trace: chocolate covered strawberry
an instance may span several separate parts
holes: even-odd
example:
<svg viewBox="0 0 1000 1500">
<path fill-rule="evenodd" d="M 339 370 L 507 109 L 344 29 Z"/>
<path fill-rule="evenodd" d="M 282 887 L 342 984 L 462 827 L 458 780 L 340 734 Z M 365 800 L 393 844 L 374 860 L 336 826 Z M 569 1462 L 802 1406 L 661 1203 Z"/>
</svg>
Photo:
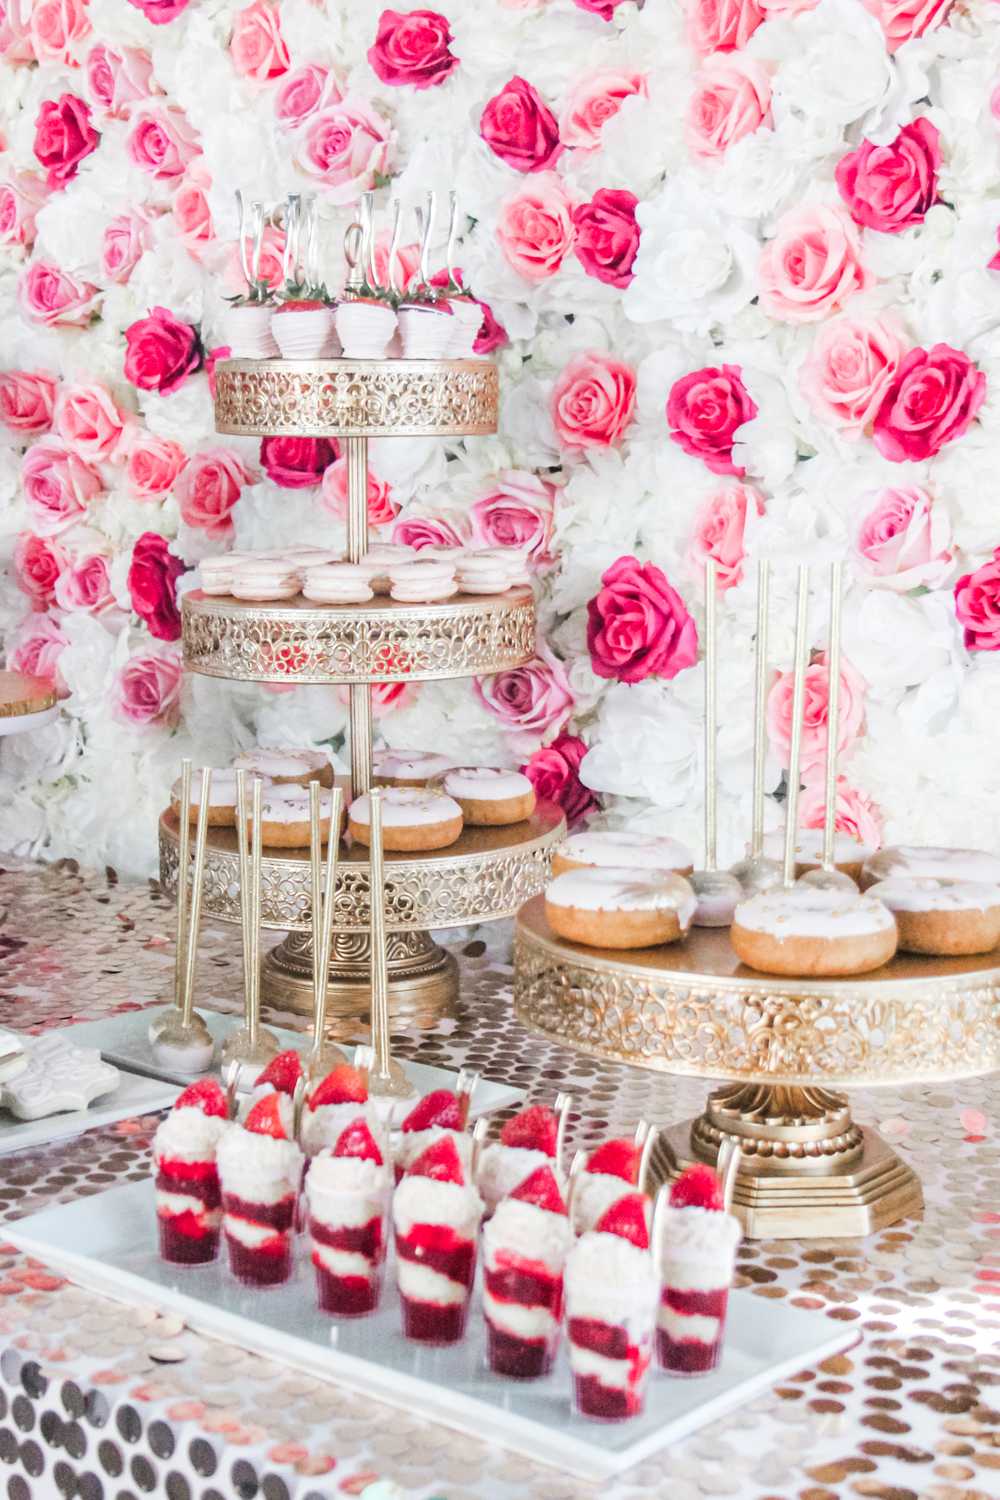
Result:
<svg viewBox="0 0 1000 1500">
<path fill-rule="evenodd" d="M 378 1141 L 362 1117 L 349 1124 L 331 1148 L 325 1148 L 311 1160 L 306 1185 L 311 1256 L 315 1271 L 319 1308 L 336 1316 L 360 1316 L 375 1310 L 381 1293 L 386 1247 L 386 1226 L 392 1179 Z"/>
<path fill-rule="evenodd" d="M 439 1345 L 458 1341 L 464 1332 L 476 1261 L 478 1230 L 483 1206 L 476 1190 L 470 1185 L 454 1131 L 441 1131 L 414 1158 L 394 1194 L 393 1205 L 398 1281 L 405 1337 Z"/>
<path fill-rule="evenodd" d="M 685 1169 L 671 1185 L 666 1205 L 658 1209 L 660 1300 L 657 1315 L 657 1359 L 662 1368 L 674 1374 L 695 1375 L 715 1370 L 721 1357 L 735 1253 L 741 1237 L 740 1222 L 726 1210 L 722 1186 L 716 1173 L 708 1165 L 696 1164 Z"/>
<path fill-rule="evenodd" d="M 432 1092 L 421 1098 L 401 1122 L 395 1156 L 396 1176 L 397 1182 L 427 1147 L 444 1138 L 451 1138 L 466 1172 L 471 1172 L 472 1142 L 466 1131 L 467 1101 L 449 1090 L 441 1089 Z"/>
<path fill-rule="evenodd" d="M 329 356 L 336 351 L 335 319 L 333 310 L 321 296 L 310 294 L 314 289 L 292 288 L 281 303 L 275 308 L 271 320 L 271 331 L 284 359 L 315 359 Z"/>
<path fill-rule="evenodd" d="M 538 1166 L 500 1204 L 484 1229 L 483 1309 L 486 1322 L 488 1364 L 497 1373 L 520 1378 L 538 1377 L 551 1371 L 557 1349 L 562 1315 L 564 1264 L 573 1239 L 563 1195 L 551 1165 Z"/>
</svg>

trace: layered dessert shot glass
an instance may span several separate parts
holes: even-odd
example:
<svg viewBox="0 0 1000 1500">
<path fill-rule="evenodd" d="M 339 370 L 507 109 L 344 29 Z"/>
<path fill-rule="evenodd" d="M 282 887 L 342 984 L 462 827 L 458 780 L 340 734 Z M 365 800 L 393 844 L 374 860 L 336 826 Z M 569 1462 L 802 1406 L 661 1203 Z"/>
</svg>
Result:
<svg viewBox="0 0 1000 1500">
<path fill-rule="evenodd" d="M 592 1230 L 610 1207 L 623 1196 L 634 1191 L 637 1185 L 642 1152 L 641 1146 L 631 1139 L 620 1138 L 605 1141 L 591 1152 L 577 1176 L 573 1195 L 572 1214 L 574 1227 L 578 1235 Z"/>
<path fill-rule="evenodd" d="M 319 1309 L 340 1317 L 362 1316 L 376 1310 L 382 1289 L 386 1244 L 387 1219 L 393 1180 L 381 1149 L 365 1121 L 359 1118 L 344 1130 L 332 1148 L 325 1148 L 311 1160 L 306 1189 L 312 1262 L 315 1269 Z"/>
<path fill-rule="evenodd" d="M 659 1367 L 675 1376 L 697 1376 L 713 1371 L 720 1363 L 735 1255 L 742 1233 L 739 1221 L 725 1210 L 723 1194 L 717 1174 L 705 1164 L 686 1168 L 671 1186 L 667 1204 L 659 1207 L 657 1218 L 657 1251 L 661 1287 L 657 1319 L 656 1349 Z"/>
<path fill-rule="evenodd" d="M 302 1170 L 302 1154 L 292 1138 L 292 1103 L 285 1095 L 273 1090 L 254 1104 L 242 1125 L 232 1124 L 218 1146 L 218 1165 L 222 1194 L 223 1226 L 232 1273 L 245 1284 L 260 1288 L 282 1284 L 290 1277 L 297 1194 Z"/>
<path fill-rule="evenodd" d="M 441 1345 L 457 1342 L 464 1334 L 476 1264 L 478 1235 L 482 1209 L 481 1198 L 470 1183 L 452 1135 L 444 1135 L 429 1146 L 413 1161 L 395 1192 L 393 1206 L 398 1285 L 405 1337 L 419 1342 Z"/>
<path fill-rule="evenodd" d="M 483 1305 L 487 1336 L 487 1363 L 496 1374 L 517 1378 L 535 1378 L 551 1372 L 558 1346 L 563 1308 L 564 1265 L 573 1241 L 566 1205 L 551 1166 L 545 1164 L 530 1174 L 498 1207 L 483 1232 Z"/>
<path fill-rule="evenodd" d="M 218 1254 L 222 1214 L 217 1156 L 218 1144 L 228 1128 L 226 1097 L 217 1081 L 205 1078 L 184 1089 L 154 1135 L 155 1197 L 161 1259 L 176 1265 L 198 1265 L 212 1262 Z"/>
</svg>

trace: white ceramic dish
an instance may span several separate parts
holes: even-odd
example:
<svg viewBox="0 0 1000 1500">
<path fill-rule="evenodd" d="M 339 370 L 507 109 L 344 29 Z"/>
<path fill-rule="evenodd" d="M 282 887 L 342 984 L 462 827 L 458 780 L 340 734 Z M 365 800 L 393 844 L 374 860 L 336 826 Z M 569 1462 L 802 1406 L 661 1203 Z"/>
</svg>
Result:
<svg viewBox="0 0 1000 1500">
<path fill-rule="evenodd" d="M 479 1289 L 474 1294 L 466 1338 L 459 1346 L 436 1349 L 403 1340 L 392 1264 L 388 1266 L 382 1306 L 372 1317 L 338 1321 L 317 1313 L 311 1265 L 301 1243 L 294 1277 L 286 1286 L 265 1291 L 245 1288 L 229 1274 L 224 1257 L 211 1266 L 180 1268 L 164 1264 L 157 1254 L 153 1182 L 119 1186 L 101 1195 L 46 1210 L 6 1226 L 4 1236 L 81 1285 L 128 1303 L 136 1302 L 178 1312 L 195 1329 L 384 1401 L 479 1438 L 487 1436 L 517 1452 L 593 1481 L 620 1473 L 782 1379 L 855 1343 L 858 1333 L 824 1317 L 738 1291 L 731 1296 L 727 1345 L 720 1370 L 697 1380 L 651 1377 L 644 1416 L 622 1423 L 597 1424 L 570 1414 L 570 1379 L 563 1351 L 551 1376 L 521 1383 L 492 1375 L 484 1366 L 484 1338 Z"/>
<path fill-rule="evenodd" d="M 179 1093 L 179 1088 L 162 1080 L 122 1073 L 116 1088 L 87 1108 L 57 1114 L 35 1120 L 20 1121 L 5 1113 L 0 1114 L 0 1156 L 81 1134 L 85 1131 L 126 1118 L 157 1112 L 170 1106 Z"/>
</svg>

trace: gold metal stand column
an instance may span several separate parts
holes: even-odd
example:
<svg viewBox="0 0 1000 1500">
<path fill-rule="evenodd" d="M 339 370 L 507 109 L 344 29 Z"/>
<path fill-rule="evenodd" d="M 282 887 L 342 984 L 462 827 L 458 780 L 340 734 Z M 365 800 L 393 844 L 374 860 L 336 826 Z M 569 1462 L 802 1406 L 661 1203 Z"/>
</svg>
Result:
<svg viewBox="0 0 1000 1500">
<path fill-rule="evenodd" d="M 457 962 L 424 931 L 389 931 L 386 935 L 386 953 L 389 970 L 391 1017 L 426 1025 L 452 1012 L 457 994 Z M 359 1020 L 370 1021 L 371 991 L 371 950 L 369 933 L 335 931 L 332 936 L 327 999 L 327 1030 L 338 1036 Z M 312 940 L 308 933 L 292 932 L 267 954 L 262 965 L 262 985 L 271 1006 L 306 1015 L 305 1003 L 312 964 Z"/>
<path fill-rule="evenodd" d="M 367 549 L 368 539 L 367 491 L 368 487 L 368 437 L 351 436 L 344 439 L 348 470 L 347 554 L 351 562 L 358 562 Z M 364 795 L 370 789 L 372 769 L 372 734 L 371 689 L 369 683 L 355 683 L 349 687 L 349 731 L 352 797 Z"/>
</svg>

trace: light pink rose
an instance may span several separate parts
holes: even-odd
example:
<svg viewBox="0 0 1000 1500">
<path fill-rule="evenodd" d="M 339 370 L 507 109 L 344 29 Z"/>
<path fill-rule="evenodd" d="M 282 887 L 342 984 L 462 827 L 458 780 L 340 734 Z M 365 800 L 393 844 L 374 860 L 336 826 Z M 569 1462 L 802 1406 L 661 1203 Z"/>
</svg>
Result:
<svg viewBox="0 0 1000 1500">
<path fill-rule="evenodd" d="M 30 33 L 34 54 L 40 63 L 75 63 L 75 53 L 79 42 L 91 32 L 91 26 L 88 18 L 86 0 L 32 0 L 30 7 Z"/>
<path fill-rule="evenodd" d="M 511 748 L 518 754 L 531 755 L 542 743 L 558 734 L 572 713 L 575 701 L 563 663 L 540 641 L 537 656 L 525 665 L 474 679 L 474 692 L 485 708 L 499 719 L 508 732 Z"/>
<path fill-rule="evenodd" d="M 100 473 L 54 437 L 45 437 L 29 448 L 22 461 L 21 476 L 26 503 L 39 532 L 44 535 L 58 534 L 74 524 L 86 514 L 88 504 L 104 491 Z"/>
<path fill-rule="evenodd" d="M 70 449 L 80 457 L 93 463 L 111 461 L 123 457 L 123 448 L 127 446 L 128 418 L 117 406 L 108 391 L 100 384 L 77 384 L 62 387 L 55 409 L 54 430 Z"/>
<path fill-rule="evenodd" d="M 763 12 L 765 20 L 784 19 L 815 9 L 820 0 L 757 0 L 758 7 Z"/>
<path fill-rule="evenodd" d="M 387 173 L 396 137 L 389 121 L 377 112 L 368 101 L 355 94 L 348 95 L 310 115 L 302 129 L 297 142 L 296 161 L 302 171 L 326 185 L 326 200 L 335 205 L 353 203 L 363 192 L 373 189 L 376 176 Z"/>
<path fill-rule="evenodd" d="M 0 372 L 0 421 L 13 432 L 35 435 L 47 431 L 51 426 L 58 386 L 56 378 L 40 372 L 10 370 Z"/>
<path fill-rule="evenodd" d="M 182 242 L 194 259 L 201 261 L 209 247 L 216 241 L 207 195 L 210 184 L 210 179 L 200 160 L 195 160 L 175 192 L 171 207 L 172 218 Z M 240 271 L 240 291 L 244 288 Z"/>
<path fill-rule="evenodd" d="M 882 27 L 890 53 L 894 52 L 906 42 L 944 24 L 954 0 L 862 0 L 865 6 L 876 19 Z"/>
<path fill-rule="evenodd" d="M 842 209 L 815 205 L 789 211 L 779 220 L 775 234 L 762 251 L 759 273 L 761 306 L 775 320 L 797 323 L 817 321 L 841 310 L 855 292 L 868 288 L 875 279 L 862 262 L 860 235 L 848 215 Z"/>
<path fill-rule="evenodd" d="M 151 245 L 151 219 L 140 212 L 118 215 L 107 224 L 102 240 L 101 257 L 101 273 L 107 281 L 121 284 L 126 283 L 140 258 Z"/>
<path fill-rule="evenodd" d="M 461 511 L 440 512 L 429 514 L 410 510 L 397 520 L 392 535 L 392 542 L 413 547 L 418 550 L 430 546 L 458 547 L 468 545 L 471 539 L 471 531 L 467 516 Z"/>
<path fill-rule="evenodd" d="M 117 675 L 111 693 L 112 714 L 120 721 L 139 729 L 157 724 L 170 727 L 179 716 L 183 669 L 179 650 L 164 646 L 133 655 Z"/>
<path fill-rule="evenodd" d="M 31 599 L 33 609 L 44 610 L 55 600 L 55 589 L 60 573 L 68 560 L 66 552 L 55 540 L 25 532 L 19 534 L 14 545 L 13 563 L 17 587 Z"/>
<path fill-rule="evenodd" d="M 800 765 L 804 776 L 810 769 L 824 765 L 826 752 L 829 676 L 826 653 L 818 653 L 806 670 Z M 843 655 L 841 661 L 838 738 L 838 753 L 842 756 L 855 744 L 863 731 L 867 683 Z M 776 673 L 767 701 L 767 730 L 771 746 L 783 766 L 787 767 L 789 758 L 793 681 L 793 672 Z"/>
<path fill-rule="evenodd" d="M 233 18 L 233 29 L 230 45 L 230 53 L 236 73 L 261 84 L 287 73 L 290 63 L 288 50 L 281 32 L 279 8 L 267 0 L 253 0 L 252 4 L 237 12 Z"/>
<path fill-rule="evenodd" d="M 496 229 L 496 235 L 505 258 L 514 270 L 528 281 L 539 282 L 557 273 L 574 240 L 573 206 L 560 178 L 552 171 L 537 174 L 502 202 Z"/>
<path fill-rule="evenodd" d="M 172 489 L 187 460 L 183 448 L 175 442 L 142 429 L 133 438 L 129 446 L 126 465 L 126 473 L 131 494 L 139 503 L 160 500 Z"/>
<path fill-rule="evenodd" d="M 393 261 L 393 270 L 394 284 L 404 288 L 408 287 L 419 269 L 420 247 L 418 241 L 409 244 L 398 246 Z M 389 268 L 389 251 L 391 243 L 391 231 L 385 230 L 376 236 L 374 255 L 376 275 L 382 285 L 388 284 Z"/>
<path fill-rule="evenodd" d="M 99 289 L 90 283 L 74 278 L 52 262 L 34 259 L 23 271 L 18 279 L 17 296 L 22 313 L 29 321 L 47 325 L 86 326 L 91 320 L 99 295 Z"/>
<path fill-rule="evenodd" d="M 274 291 L 283 286 L 283 255 L 285 243 L 284 231 L 268 224 L 262 236 L 258 278 Z M 247 285 L 242 269 L 238 243 L 232 242 L 222 272 L 222 281 L 225 295 L 229 296 L 246 293 Z"/>
<path fill-rule="evenodd" d="M 133 164 L 157 180 L 171 182 L 183 175 L 187 167 L 202 150 L 197 134 L 181 111 L 172 107 L 143 104 L 135 111 L 126 143 L 127 153 Z"/>
<path fill-rule="evenodd" d="M 683 0 L 686 33 L 689 44 L 699 55 L 707 56 L 714 52 L 727 52 L 742 49 L 764 18 L 758 0 Z"/>
<path fill-rule="evenodd" d="M 161 92 L 153 76 L 152 61 L 148 52 L 141 48 L 126 46 L 116 50 L 105 43 L 97 43 L 88 54 L 86 62 L 87 81 L 94 102 L 115 118 L 128 118 L 134 103 Z"/>
<path fill-rule="evenodd" d="M 68 690 L 59 670 L 59 660 L 68 643 L 55 614 L 33 612 L 7 638 L 7 669 L 40 678 L 50 683 L 59 696 L 66 697 Z"/>
<path fill-rule="evenodd" d="M 490 492 L 473 504 L 469 511 L 473 539 L 477 546 L 511 548 L 520 551 L 537 565 L 549 561 L 547 549 L 551 538 L 557 492 L 555 487 L 536 474 L 519 470 L 507 470 L 499 473 Z"/>
<path fill-rule="evenodd" d="M 617 67 L 604 67 L 591 70 L 577 78 L 571 85 L 565 97 L 559 121 L 559 136 L 564 146 L 587 150 L 600 147 L 603 125 L 618 112 L 627 97 L 648 95 L 647 74 Z"/>
<path fill-rule="evenodd" d="M 35 238 L 35 222 L 37 213 L 46 200 L 48 190 L 42 175 L 32 172 L 14 172 L 0 187 L 0 244 L 30 248 Z"/>
<path fill-rule="evenodd" d="M 94 614 L 102 613 L 115 606 L 115 602 L 111 591 L 106 556 L 96 552 L 82 555 L 71 560 L 61 573 L 55 587 L 55 600 L 59 607 L 68 611 L 82 611 Z"/>
<path fill-rule="evenodd" d="M 215 535 L 228 534 L 232 528 L 231 512 L 239 499 L 243 486 L 256 481 L 256 476 L 243 463 L 234 451 L 221 447 L 204 450 L 191 457 L 176 483 L 174 491 L 182 520 L 188 525 Z"/>
<path fill-rule="evenodd" d="M 856 440 L 871 426 L 908 346 L 901 329 L 890 315 L 863 321 L 844 317 L 828 323 L 819 330 L 800 372 L 799 380 L 802 391 L 816 415 L 838 428 L 844 437 Z"/>
<path fill-rule="evenodd" d="M 930 495 L 919 487 L 906 488 L 885 488 L 869 498 L 873 503 L 860 522 L 854 544 L 856 559 L 860 570 L 874 584 L 900 593 L 922 586 L 931 589 L 940 587 L 952 567 L 951 524 L 944 506 L 935 506 Z"/>
<path fill-rule="evenodd" d="M 287 129 L 295 129 L 318 110 L 329 104 L 341 102 L 342 95 L 331 72 L 323 64 L 313 62 L 305 65 L 285 75 L 274 94 L 274 114 L 279 123 Z"/>
<path fill-rule="evenodd" d="M 883 839 L 884 821 L 881 810 L 873 799 L 849 785 L 844 777 L 838 777 L 835 801 L 835 831 L 876 849 L 880 847 Z M 818 770 L 803 778 L 798 807 L 800 829 L 822 829 L 825 819 L 825 777 Z"/>
<path fill-rule="evenodd" d="M 706 160 L 722 156 L 732 144 L 763 126 L 771 124 L 771 88 L 769 72 L 765 65 L 744 54 L 717 54 L 706 59 L 697 72 L 685 122 L 687 143 L 693 154 Z"/>
<path fill-rule="evenodd" d="M 572 451 L 594 446 L 612 446 L 619 443 L 634 415 L 636 384 L 635 372 L 627 365 L 612 356 L 588 351 L 571 359 L 555 382 L 551 395 L 551 413 L 554 428 L 561 444 Z"/>
<path fill-rule="evenodd" d="M 716 564 L 717 589 L 726 590 L 740 583 L 743 577 L 743 564 L 746 558 L 745 533 L 748 516 L 763 516 L 765 508 L 763 496 L 751 485 L 731 482 L 722 485 L 703 502 L 696 513 L 685 556 L 686 570 L 697 579 L 704 580 L 706 560 L 713 557 Z"/>
<path fill-rule="evenodd" d="M 338 520 L 346 520 L 348 512 L 348 466 L 346 458 L 338 458 L 323 471 L 319 497 L 319 505 Z M 393 523 L 401 507 L 393 496 L 391 486 L 377 477 L 369 466 L 367 477 L 367 507 L 368 523 L 370 527 L 380 527 Z"/>
<path fill-rule="evenodd" d="M 0 54 L 9 65 L 36 62 L 30 31 L 31 0 L 0 0 Z"/>
</svg>

